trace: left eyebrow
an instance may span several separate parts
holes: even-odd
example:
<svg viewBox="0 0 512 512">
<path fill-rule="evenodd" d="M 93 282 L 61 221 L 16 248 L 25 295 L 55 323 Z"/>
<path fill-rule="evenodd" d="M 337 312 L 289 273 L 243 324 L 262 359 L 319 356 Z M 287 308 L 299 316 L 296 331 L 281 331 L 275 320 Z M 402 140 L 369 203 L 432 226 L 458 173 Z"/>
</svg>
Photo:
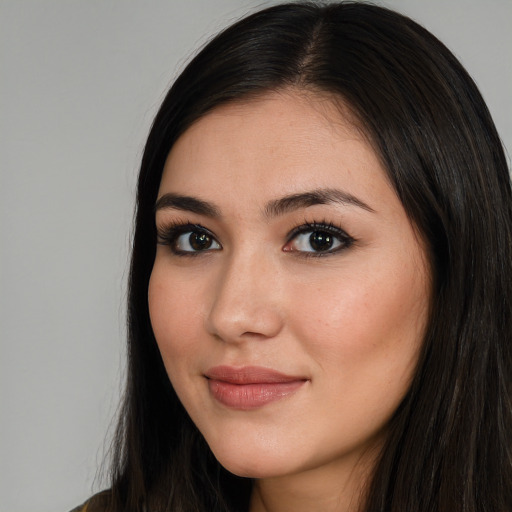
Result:
<svg viewBox="0 0 512 512">
<path fill-rule="evenodd" d="M 293 211 L 315 205 L 336 203 L 344 205 L 350 205 L 358 207 L 375 214 L 375 210 L 367 204 L 353 195 L 341 190 L 327 188 L 329 189 L 318 189 L 301 193 L 294 194 L 278 199 L 270 201 L 264 208 L 264 213 L 266 217 L 271 218 Z"/>
</svg>

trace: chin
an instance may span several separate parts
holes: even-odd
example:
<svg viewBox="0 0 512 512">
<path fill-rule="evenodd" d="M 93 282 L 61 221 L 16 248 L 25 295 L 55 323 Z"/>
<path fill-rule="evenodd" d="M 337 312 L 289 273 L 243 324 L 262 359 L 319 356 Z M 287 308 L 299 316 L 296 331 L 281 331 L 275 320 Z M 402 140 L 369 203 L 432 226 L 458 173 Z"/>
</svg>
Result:
<svg viewBox="0 0 512 512">
<path fill-rule="evenodd" d="M 271 449 L 267 451 L 260 448 L 256 448 L 251 450 L 243 449 L 212 449 L 214 455 L 220 464 L 227 470 L 237 476 L 241 477 L 258 479 L 282 476 L 293 472 L 293 463 L 287 455 L 276 450 Z"/>
<path fill-rule="evenodd" d="M 281 468 L 276 468 L 264 463 L 249 463 L 246 461 L 236 461 L 224 463 L 223 461 L 219 460 L 220 464 L 227 470 L 234 475 L 247 478 L 258 479 L 271 478 L 281 476 L 288 473 Z"/>
</svg>

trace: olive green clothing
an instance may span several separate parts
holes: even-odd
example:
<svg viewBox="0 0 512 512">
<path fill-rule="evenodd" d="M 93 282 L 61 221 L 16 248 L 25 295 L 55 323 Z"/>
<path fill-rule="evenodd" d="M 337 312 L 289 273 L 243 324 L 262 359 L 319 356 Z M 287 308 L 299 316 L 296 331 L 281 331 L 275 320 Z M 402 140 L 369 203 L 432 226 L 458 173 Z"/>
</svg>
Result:
<svg viewBox="0 0 512 512">
<path fill-rule="evenodd" d="M 107 509 L 110 493 L 109 491 L 104 491 L 95 495 L 83 504 L 77 507 L 69 512 L 107 512 Z"/>
</svg>

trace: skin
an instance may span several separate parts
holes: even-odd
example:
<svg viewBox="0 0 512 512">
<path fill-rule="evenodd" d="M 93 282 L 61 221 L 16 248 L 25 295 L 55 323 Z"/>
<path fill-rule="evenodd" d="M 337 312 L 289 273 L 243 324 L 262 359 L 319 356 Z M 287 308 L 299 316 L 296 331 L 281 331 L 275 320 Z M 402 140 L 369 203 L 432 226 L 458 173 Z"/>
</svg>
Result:
<svg viewBox="0 0 512 512">
<path fill-rule="evenodd" d="M 187 232 L 176 241 L 159 244 L 149 286 L 149 306 L 153 329 L 170 379 L 177 394 L 221 464 L 234 473 L 256 479 L 250 511 L 354 511 L 385 435 L 387 423 L 408 390 L 418 357 L 428 316 L 430 281 L 424 247 L 387 178 L 374 151 L 340 105 L 328 98 L 289 89 L 244 102 L 223 106 L 201 118 L 180 137 L 167 157 L 158 197 L 171 193 L 198 198 L 214 205 L 219 215 L 215 217 L 174 206 L 158 208 L 156 215 L 157 228 L 164 233 L 172 224 L 199 224 L 212 235 L 210 247 L 192 255 L 175 251 L 189 249 Z M 255 409 L 237 411 L 218 402 L 209 390 L 205 372 L 216 365 L 242 366 L 257 365 L 307 379 L 295 393 Z M 283 197 L 321 189 L 342 190 L 351 200 L 304 205 L 269 215 L 268 203 Z M 309 236 L 314 229 L 296 236 L 290 233 L 305 222 L 331 224 L 342 229 L 353 241 L 333 237 L 333 251 L 313 251 Z"/>
</svg>

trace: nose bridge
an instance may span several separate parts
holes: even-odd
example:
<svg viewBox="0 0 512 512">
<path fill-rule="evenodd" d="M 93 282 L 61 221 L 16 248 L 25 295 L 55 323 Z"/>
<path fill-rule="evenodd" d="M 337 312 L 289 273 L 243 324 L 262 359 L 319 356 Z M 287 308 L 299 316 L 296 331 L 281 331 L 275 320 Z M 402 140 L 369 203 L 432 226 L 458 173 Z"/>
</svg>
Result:
<svg viewBox="0 0 512 512">
<path fill-rule="evenodd" d="M 262 251 L 248 250 L 240 250 L 226 257 L 222 271 L 219 276 L 208 318 L 208 331 L 225 341 L 241 341 L 248 337 L 272 338 L 280 331 L 282 324 L 281 305 L 279 301 L 278 279 L 279 271 L 276 263 Z"/>
</svg>

